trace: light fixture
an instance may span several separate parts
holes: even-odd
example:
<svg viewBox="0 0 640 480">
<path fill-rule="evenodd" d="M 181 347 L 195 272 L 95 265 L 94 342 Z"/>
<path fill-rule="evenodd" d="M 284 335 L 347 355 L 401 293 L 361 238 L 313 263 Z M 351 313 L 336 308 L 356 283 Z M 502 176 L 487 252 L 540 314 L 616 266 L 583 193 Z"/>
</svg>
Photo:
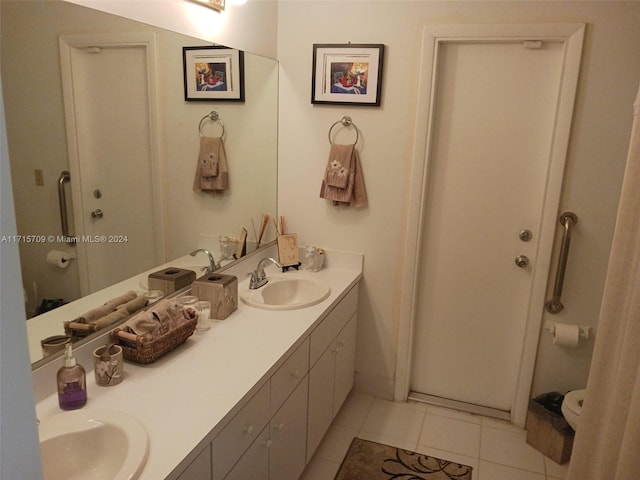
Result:
<svg viewBox="0 0 640 480">
<path fill-rule="evenodd" d="M 192 0 L 198 3 L 209 7 L 219 11 L 223 11 L 225 8 L 225 1 L 227 0 Z"/>
</svg>

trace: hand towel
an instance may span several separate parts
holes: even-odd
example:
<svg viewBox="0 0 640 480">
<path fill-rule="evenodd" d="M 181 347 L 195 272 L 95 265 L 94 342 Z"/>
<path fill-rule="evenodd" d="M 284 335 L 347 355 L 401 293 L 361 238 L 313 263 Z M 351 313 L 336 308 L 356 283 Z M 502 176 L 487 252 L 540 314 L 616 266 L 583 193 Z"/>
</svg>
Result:
<svg viewBox="0 0 640 480">
<path fill-rule="evenodd" d="M 121 327 L 123 331 L 141 336 L 144 340 L 148 341 L 153 339 L 162 335 L 160 324 L 150 311 L 144 311 L 128 319 Z"/>
<path fill-rule="evenodd" d="M 332 144 L 329 155 L 329 159 L 325 173 L 325 180 L 328 186 L 344 189 L 348 187 L 352 161 L 354 154 L 354 145 L 344 145 Z"/>
<path fill-rule="evenodd" d="M 73 320 L 74 322 L 87 324 L 94 323 L 98 320 L 114 312 L 118 306 L 130 301 L 136 299 L 137 295 L 135 291 L 129 291 L 127 293 L 109 300 L 101 306 L 88 311 L 83 314 L 79 317 Z"/>
<path fill-rule="evenodd" d="M 126 293 L 110 300 L 105 303 L 105 305 L 110 306 L 114 309 L 118 306 L 126 303 L 137 298 L 137 292 L 131 290 Z"/>
<path fill-rule="evenodd" d="M 198 157 L 193 187 L 194 192 L 214 192 L 227 190 L 229 186 L 228 177 L 228 168 L 223 140 L 219 137 L 210 137 L 202 136 L 200 139 L 200 149 Z"/>
<path fill-rule="evenodd" d="M 362 207 L 367 205 L 367 199 L 362 168 L 357 150 L 351 144 L 342 147 L 352 147 L 352 153 L 349 165 L 349 170 L 348 179 L 344 188 L 331 185 L 327 175 L 323 178 L 319 197 L 333 201 L 334 205 L 341 205 L 357 207 Z M 328 167 L 327 165 L 327 173 L 331 168 L 332 159 L 330 154 Z M 336 146 L 332 145 L 332 152 Z"/>
<path fill-rule="evenodd" d="M 103 328 L 123 319 L 129 315 L 129 313 L 124 307 L 124 305 L 121 305 L 115 310 L 109 314 L 96 320 L 88 323 L 95 326 L 99 329 Z"/>
</svg>

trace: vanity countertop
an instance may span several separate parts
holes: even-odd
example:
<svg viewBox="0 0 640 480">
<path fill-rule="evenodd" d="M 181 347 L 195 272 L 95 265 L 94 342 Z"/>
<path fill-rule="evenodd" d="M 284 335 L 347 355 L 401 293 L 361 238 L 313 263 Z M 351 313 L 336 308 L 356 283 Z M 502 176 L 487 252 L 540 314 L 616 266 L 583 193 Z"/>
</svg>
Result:
<svg viewBox="0 0 640 480">
<path fill-rule="evenodd" d="M 255 309 L 239 301 L 238 309 L 223 321 L 214 321 L 211 329 L 205 332 L 196 332 L 182 345 L 151 365 L 140 365 L 125 361 L 125 378 L 118 386 L 100 387 L 95 384 L 92 365 L 83 365 L 87 371 L 88 401 L 84 408 L 104 408 L 118 410 L 137 417 L 146 427 L 150 441 L 149 457 L 140 480 L 156 480 L 166 478 L 185 457 L 197 447 L 212 439 L 228 420 L 232 411 L 267 380 L 280 364 L 283 356 L 298 346 L 317 324 L 362 277 L 362 255 L 327 252 L 327 267 L 310 275 L 316 275 L 331 284 L 331 295 L 320 303 L 300 310 L 276 311 Z M 40 420 L 61 412 L 55 392 L 36 404 L 37 415 Z M 247 287 L 248 279 L 232 269 L 224 272 L 239 275 L 239 291 Z M 280 271 L 273 266 L 265 270 L 269 276 Z"/>
</svg>

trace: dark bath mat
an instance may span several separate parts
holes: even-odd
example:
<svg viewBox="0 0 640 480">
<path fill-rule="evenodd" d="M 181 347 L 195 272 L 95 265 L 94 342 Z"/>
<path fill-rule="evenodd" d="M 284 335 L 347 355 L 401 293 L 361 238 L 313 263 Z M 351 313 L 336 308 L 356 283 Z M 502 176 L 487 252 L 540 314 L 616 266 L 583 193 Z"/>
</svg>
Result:
<svg viewBox="0 0 640 480">
<path fill-rule="evenodd" d="M 472 468 L 468 466 L 378 443 L 358 438 L 354 438 L 334 480 L 389 480 L 393 479 L 422 480 L 472 480 Z"/>
</svg>

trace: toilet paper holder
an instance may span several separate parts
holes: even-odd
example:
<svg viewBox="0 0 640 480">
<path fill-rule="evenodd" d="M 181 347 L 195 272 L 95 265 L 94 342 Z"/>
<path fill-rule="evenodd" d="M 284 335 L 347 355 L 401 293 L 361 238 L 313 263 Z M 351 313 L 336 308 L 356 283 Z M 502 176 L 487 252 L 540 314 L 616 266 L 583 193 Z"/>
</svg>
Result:
<svg viewBox="0 0 640 480">
<path fill-rule="evenodd" d="M 591 333 L 592 327 L 583 325 L 578 325 L 579 333 L 579 338 L 585 339 L 589 339 Z M 553 335 L 555 332 L 556 322 L 552 321 L 546 321 L 544 327 L 545 330 L 549 332 Z"/>
</svg>

